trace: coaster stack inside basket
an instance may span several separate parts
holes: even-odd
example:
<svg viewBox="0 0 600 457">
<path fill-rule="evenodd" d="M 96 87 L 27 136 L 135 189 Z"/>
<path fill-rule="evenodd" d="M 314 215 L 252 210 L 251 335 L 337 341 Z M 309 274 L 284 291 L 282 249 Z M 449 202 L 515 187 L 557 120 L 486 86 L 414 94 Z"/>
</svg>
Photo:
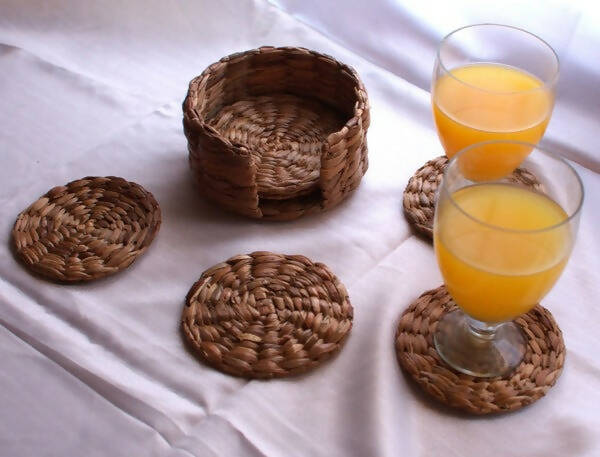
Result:
<svg viewBox="0 0 600 457">
<path fill-rule="evenodd" d="M 283 48 L 265 47 L 229 56 L 210 66 L 198 77 L 191 81 L 184 105 L 184 129 L 188 142 L 190 163 L 203 194 L 226 208 L 251 217 L 278 220 L 293 219 L 307 213 L 331 208 L 348 196 L 358 185 L 368 166 L 366 134 L 370 122 L 367 95 L 362 83 L 354 70 L 330 57 L 302 48 L 287 47 Z"/>
</svg>

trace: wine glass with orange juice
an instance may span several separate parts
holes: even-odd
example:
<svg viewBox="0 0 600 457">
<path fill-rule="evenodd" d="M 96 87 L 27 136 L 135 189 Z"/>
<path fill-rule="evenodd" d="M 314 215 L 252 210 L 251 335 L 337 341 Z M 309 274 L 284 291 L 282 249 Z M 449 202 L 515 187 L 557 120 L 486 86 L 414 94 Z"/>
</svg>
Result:
<svg viewBox="0 0 600 457">
<path fill-rule="evenodd" d="M 554 104 L 554 94 L 559 71 L 558 59 L 554 51 L 545 41 L 530 33 L 514 27 L 494 24 L 479 24 L 461 28 L 451 33 L 442 40 L 438 49 L 432 82 L 432 102 L 435 124 L 442 144 L 449 159 L 458 151 L 472 144 L 493 140 L 510 140 L 537 144 L 543 135 L 550 119 Z M 472 172 L 484 179 L 503 176 L 518 166 L 530 149 L 516 143 L 511 145 L 504 145 L 504 160 L 501 164 L 497 159 L 487 160 L 489 154 L 497 155 L 494 147 L 482 148 L 476 163 L 472 163 Z"/>
<path fill-rule="evenodd" d="M 576 172 L 565 160 L 532 144 L 503 140 L 474 144 L 457 153 L 447 166 L 438 195 L 434 224 L 434 244 L 437 260 L 448 291 L 460 308 L 445 315 L 439 322 L 434 338 L 437 351 L 448 364 L 459 371 L 476 376 L 489 377 L 507 374 L 520 363 L 525 352 L 525 340 L 519 328 L 511 321 L 532 308 L 550 291 L 566 265 L 574 243 L 583 199 L 582 183 Z M 515 181 L 511 174 L 501 178 L 484 179 L 470 175 L 473 159 L 487 150 L 511 150 L 517 147 L 529 152 L 520 165 L 534 174 L 538 182 L 535 188 Z M 501 168 L 505 162 L 501 154 L 489 153 L 487 166 Z"/>
</svg>

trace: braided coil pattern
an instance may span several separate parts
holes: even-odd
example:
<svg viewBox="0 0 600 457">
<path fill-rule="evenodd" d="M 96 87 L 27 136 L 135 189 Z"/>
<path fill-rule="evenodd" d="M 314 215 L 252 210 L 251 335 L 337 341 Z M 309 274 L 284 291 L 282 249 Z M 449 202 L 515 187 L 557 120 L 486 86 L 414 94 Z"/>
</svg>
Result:
<svg viewBox="0 0 600 457">
<path fill-rule="evenodd" d="M 161 211 L 155 198 L 141 186 L 118 177 L 86 177 L 52 189 L 40 198 L 18 216 L 12 232 L 16 256 L 31 270 L 47 278 L 64 282 L 88 281 L 115 273 L 127 267 L 146 251 L 160 228 L 161 222 Z"/>
<path fill-rule="evenodd" d="M 255 252 L 248 255 L 238 255 L 205 271 L 188 293 L 182 317 L 182 328 L 187 341 L 206 363 L 226 373 L 247 378 L 272 378 L 297 374 L 316 367 L 340 350 L 352 326 L 353 310 L 345 287 L 325 265 L 313 262 L 303 256 L 274 254 L 269 252 Z"/>
</svg>

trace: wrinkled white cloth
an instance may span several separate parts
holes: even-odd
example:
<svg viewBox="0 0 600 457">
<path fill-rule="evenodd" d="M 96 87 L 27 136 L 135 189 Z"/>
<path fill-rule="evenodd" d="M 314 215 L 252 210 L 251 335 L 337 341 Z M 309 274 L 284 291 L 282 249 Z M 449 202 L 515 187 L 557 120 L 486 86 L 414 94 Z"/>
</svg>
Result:
<svg viewBox="0 0 600 457">
<path fill-rule="evenodd" d="M 5 0 L 0 3 L 0 250 L 0 455 L 4 457 L 53 456 L 361 456 L 596 457 L 600 455 L 600 379 L 598 298 L 600 291 L 599 195 L 600 35 L 592 11 L 552 2 L 533 6 L 501 2 L 495 7 L 461 0 L 450 4 L 385 0 L 333 2 L 279 0 L 163 1 L 37 1 Z M 543 303 L 553 312 L 564 333 L 568 355 L 563 375 L 543 400 L 514 414 L 481 418 L 455 414 L 432 403 L 402 375 L 395 360 L 393 337 L 399 313 L 421 293 L 442 283 L 430 245 L 413 235 L 401 212 L 401 194 L 411 174 L 427 160 L 442 153 L 431 118 L 428 88 L 436 45 L 443 36 L 460 25 L 486 21 L 511 23 L 539 33 L 557 48 L 563 66 L 555 112 L 542 144 L 574 160 L 587 192 L 577 245 L 566 271 Z M 370 167 L 358 191 L 335 210 L 287 223 L 262 223 L 226 213 L 199 198 L 188 167 L 181 108 L 189 80 L 221 56 L 263 45 L 299 45 L 327 53 L 355 67 L 368 88 L 373 120 L 368 134 Z M 284 380 L 246 381 L 224 375 L 199 363 L 184 348 L 178 326 L 185 294 L 203 270 L 233 255 L 257 250 L 298 253 L 328 264 L 348 288 L 355 311 L 355 323 L 347 344 L 335 359 L 309 374 Z M 10 229 L 18 213 L 50 188 L 87 175 L 118 175 L 142 184 L 155 195 L 162 207 L 164 223 L 150 250 L 125 272 L 90 284 L 59 286 L 29 275 L 14 259 L 9 250 Z"/>
</svg>

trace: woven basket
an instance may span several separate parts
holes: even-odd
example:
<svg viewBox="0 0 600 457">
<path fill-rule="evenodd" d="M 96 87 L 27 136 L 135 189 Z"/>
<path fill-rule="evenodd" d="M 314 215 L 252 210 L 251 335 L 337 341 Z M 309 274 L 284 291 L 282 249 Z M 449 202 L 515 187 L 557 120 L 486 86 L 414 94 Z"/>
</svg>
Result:
<svg viewBox="0 0 600 457">
<path fill-rule="evenodd" d="M 367 94 L 358 76 L 354 70 L 330 57 L 302 48 L 287 47 L 283 48 L 264 47 L 228 56 L 209 66 L 202 74 L 191 81 L 183 106 L 184 116 L 183 124 L 188 143 L 190 165 L 204 195 L 229 209 L 250 217 L 277 220 L 289 220 L 310 212 L 328 209 L 338 204 L 357 187 L 368 166 L 366 134 L 369 124 L 369 112 Z"/>
</svg>

